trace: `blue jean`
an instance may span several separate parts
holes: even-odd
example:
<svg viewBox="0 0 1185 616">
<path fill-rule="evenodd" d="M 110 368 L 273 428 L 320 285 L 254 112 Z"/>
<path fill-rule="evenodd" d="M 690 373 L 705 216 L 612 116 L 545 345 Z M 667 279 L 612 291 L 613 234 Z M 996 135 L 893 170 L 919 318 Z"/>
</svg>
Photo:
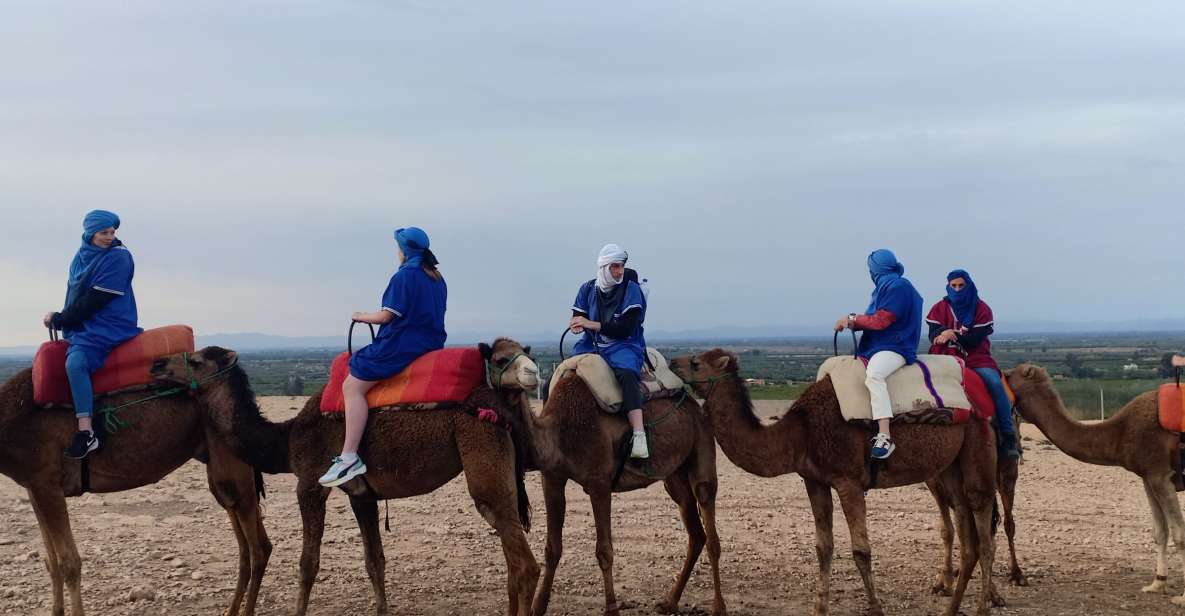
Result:
<svg viewBox="0 0 1185 616">
<path fill-rule="evenodd" d="M 66 364 L 66 371 L 73 399 L 76 417 L 81 418 L 91 417 L 93 413 L 94 397 L 91 376 L 94 370 L 91 366 L 91 359 L 88 353 L 81 348 L 72 347 L 67 351 Z"/>
<path fill-rule="evenodd" d="M 997 426 L 1001 434 L 1015 434 L 1015 427 L 1012 420 L 1012 406 L 1002 381 L 999 371 L 993 368 L 974 368 L 975 372 L 981 377 L 994 401 Z"/>
</svg>

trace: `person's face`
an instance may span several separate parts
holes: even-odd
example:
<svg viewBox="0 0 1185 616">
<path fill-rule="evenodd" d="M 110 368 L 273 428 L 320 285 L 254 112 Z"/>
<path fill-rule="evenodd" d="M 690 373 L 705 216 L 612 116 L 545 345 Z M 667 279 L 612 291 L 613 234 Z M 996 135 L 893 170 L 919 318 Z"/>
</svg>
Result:
<svg viewBox="0 0 1185 616">
<path fill-rule="evenodd" d="M 624 262 L 614 262 L 609 265 L 609 273 L 613 280 L 619 282 L 623 279 L 625 267 Z"/>
<path fill-rule="evenodd" d="M 948 284 L 955 292 L 960 292 L 966 287 L 966 283 L 965 279 L 961 277 L 957 277 L 949 281 Z"/>
<path fill-rule="evenodd" d="M 110 248 L 115 239 L 116 230 L 113 226 L 94 233 L 91 242 L 94 246 L 105 249 Z"/>
<path fill-rule="evenodd" d="M 406 257 L 401 249 L 397 243 L 396 248 L 396 252 L 397 261 L 400 265 L 405 261 Z"/>
</svg>

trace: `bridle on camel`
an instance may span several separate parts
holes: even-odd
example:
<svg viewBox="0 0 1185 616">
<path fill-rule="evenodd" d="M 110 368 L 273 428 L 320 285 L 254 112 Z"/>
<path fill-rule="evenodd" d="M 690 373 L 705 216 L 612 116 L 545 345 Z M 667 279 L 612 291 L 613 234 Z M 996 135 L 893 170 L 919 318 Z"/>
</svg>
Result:
<svg viewBox="0 0 1185 616">
<path fill-rule="evenodd" d="M 168 397 L 184 392 L 189 392 L 192 396 L 204 384 L 222 376 L 228 373 L 237 366 L 237 358 L 227 366 L 205 377 L 196 378 L 193 373 L 193 368 L 189 361 L 190 352 L 182 352 L 182 359 L 186 366 L 186 385 L 180 385 L 162 390 L 150 396 L 120 405 L 98 409 L 94 412 L 104 415 L 104 426 L 109 434 L 113 434 L 123 427 L 128 426 L 127 422 L 119 418 L 117 414 L 122 409 L 156 399 Z"/>
</svg>

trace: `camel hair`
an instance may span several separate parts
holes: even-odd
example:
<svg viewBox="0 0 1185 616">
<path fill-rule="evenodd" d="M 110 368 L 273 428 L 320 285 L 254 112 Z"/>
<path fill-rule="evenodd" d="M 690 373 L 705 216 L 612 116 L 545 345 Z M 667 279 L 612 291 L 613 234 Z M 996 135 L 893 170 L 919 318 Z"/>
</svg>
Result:
<svg viewBox="0 0 1185 616">
<path fill-rule="evenodd" d="M 1119 466 L 1139 476 L 1142 481 L 1152 514 L 1153 537 L 1157 547 L 1157 561 L 1154 581 L 1141 590 L 1150 593 L 1167 593 L 1167 542 L 1170 535 L 1185 564 L 1185 523 L 1173 483 L 1173 458 L 1178 455 L 1179 435 L 1160 427 L 1156 390 L 1138 396 L 1105 421 L 1089 424 L 1077 421 L 1069 416 L 1047 372 L 1041 367 L 1031 364 L 1022 364 L 1004 374 L 1016 397 L 1016 406 L 1022 417 L 1033 424 L 1061 451 L 1082 462 L 1106 466 Z M 1185 595 L 1172 598 L 1174 604 L 1185 607 Z"/>
<path fill-rule="evenodd" d="M 771 477 L 792 473 L 800 474 L 805 484 L 815 521 L 819 569 L 814 616 L 829 614 L 830 576 L 834 546 L 832 488 L 837 492 L 849 527 L 853 557 L 863 582 L 872 616 L 883 616 L 884 609 L 874 590 L 864 491 L 871 485 L 868 461 L 870 432 L 863 426 L 843 420 L 830 377 L 810 385 L 775 425 L 763 425 L 754 413 L 748 391 L 739 376 L 737 355 L 721 349 L 714 349 L 698 355 L 673 359 L 670 367 L 702 397 L 717 440 L 726 456 L 739 467 L 758 476 Z M 956 616 L 975 564 L 980 566 L 981 580 L 977 616 L 990 614 L 993 547 L 991 524 L 995 490 L 996 452 L 994 438 L 986 422 L 975 420 L 959 425 L 901 425 L 893 429 L 898 451 L 881 467 L 876 488 L 890 488 L 920 483 L 937 476 L 940 492 L 954 507 L 959 530 L 961 563 L 959 576 L 945 614 Z"/>
<path fill-rule="evenodd" d="M 104 439 L 102 447 L 88 455 L 89 483 L 85 491 L 108 494 L 154 484 L 193 458 L 205 462 L 209 488 L 219 505 L 227 511 L 239 550 L 238 582 L 225 614 L 252 616 L 272 546 L 263 527 L 259 499 L 263 492 L 262 476 L 217 439 L 194 398 L 174 395 L 133 404 L 118 411 L 125 427 Z M 65 616 L 64 588 L 69 590 L 72 616 L 85 614 L 81 593 L 82 563 L 71 528 L 66 498 L 84 493 L 82 463 L 62 456 L 77 428 L 73 410 L 38 408 L 33 399 L 32 369 L 25 369 L 0 386 L 0 472 L 27 490 L 44 541 L 44 560 L 52 585 L 52 616 Z M 141 390 L 106 397 L 103 404 L 113 407 L 141 400 L 149 394 Z"/>
<path fill-rule="evenodd" d="M 417 411 L 372 411 L 359 453 L 367 462 L 369 471 L 340 487 L 348 496 L 361 533 L 367 572 L 373 587 L 377 615 L 390 613 L 385 587 L 385 559 L 379 529 L 377 500 L 417 496 L 436 490 L 463 472 L 477 511 L 499 536 L 508 568 L 508 615 L 527 615 L 540 570 L 525 537 L 529 513 L 518 446 L 504 427 L 475 418 L 476 409 L 489 407 L 501 415 L 509 413 L 488 385 L 476 388 L 458 408 Z M 187 357 L 173 355 L 153 370 L 162 381 L 177 382 L 226 370 L 229 378 L 208 381 L 195 392 L 218 435 L 235 452 L 264 473 L 294 473 L 297 478 L 297 497 L 304 529 L 296 616 L 305 616 L 320 563 L 320 551 L 325 524 L 326 502 L 331 490 L 317 483 L 329 460 L 339 452 L 344 438 L 344 420 L 321 413 L 320 406 L 323 389 L 312 395 L 296 417 L 278 424 L 264 418 L 232 351 L 211 346 Z"/>
<path fill-rule="evenodd" d="M 680 598 L 703 548 L 707 546 L 714 590 L 712 615 L 723 616 L 727 613 L 721 590 L 719 567 L 720 546 L 716 526 L 715 498 L 717 492 L 716 451 L 711 429 L 697 403 L 689 396 L 650 400 L 643 407 L 651 456 L 646 463 L 623 463 L 631 431 L 625 416 L 602 411 L 585 381 L 573 373 L 558 381 L 545 405 L 531 413 L 525 395 L 518 396 L 523 411 L 514 415 L 528 435 L 530 457 L 528 465 L 541 471 L 547 518 L 547 537 L 543 578 L 535 599 L 533 615 L 546 614 L 557 567 L 562 555 L 562 533 L 566 510 L 565 486 L 570 479 L 581 486 L 590 497 L 596 530 L 596 557 L 603 576 L 606 615 L 617 616 L 621 608 L 616 598 L 613 577 L 613 550 L 611 512 L 612 493 L 638 490 L 661 480 L 678 507 L 688 538 L 684 563 L 671 588 L 656 606 L 659 612 L 670 614 L 678 612 Z M 528 363 L 529 359 L 513 340 L 498 340 L 491 351 L 495 363 L 509 361 Z"/>
</svg>

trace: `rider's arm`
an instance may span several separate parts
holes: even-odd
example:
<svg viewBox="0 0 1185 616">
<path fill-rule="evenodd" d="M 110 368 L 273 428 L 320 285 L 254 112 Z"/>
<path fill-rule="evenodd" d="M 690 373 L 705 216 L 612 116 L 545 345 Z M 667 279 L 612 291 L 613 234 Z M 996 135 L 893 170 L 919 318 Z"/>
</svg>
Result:
<svg viewBox="0 0 1185 616">
<path fill-rule="evenodd" d="M 871 315 L 857 315 L 854 320 L 853 325 L 855 330 L 884 330 L 897 320 L 896 314 L 884 309 L 882 309 Z"/>
<path fill-rule="evenodd" d="M 68 328 L 73 329 L 77 327 L 119 296 L 119 294 L 104 290 L 93 288 L 88 289 L 69 306 L 61 312 L 54 313 L 52 320 L 52 326 L 56 329 Z"/>
</svg>

